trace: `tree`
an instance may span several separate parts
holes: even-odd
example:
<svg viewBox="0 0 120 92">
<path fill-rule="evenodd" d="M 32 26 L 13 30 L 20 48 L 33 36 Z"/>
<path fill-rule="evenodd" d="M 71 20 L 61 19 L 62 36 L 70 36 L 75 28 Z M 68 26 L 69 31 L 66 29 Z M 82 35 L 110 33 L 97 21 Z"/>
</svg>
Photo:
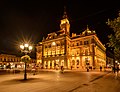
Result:
<svg viewBox="0 0 120 92">
<path fill-rule="evenodd" d="M 111 28 L 112 28 L 114 33 L 109 35 L 108 37 L 109 39 L 108 46 L 114 48 L 114 53 L 115 59 L 120 60 L 120 10 L 118 16 L 118 17 L 113 19 L 113 20 L 108 19 L 107 25 Z"/>
<path fill-rule="evenodd" d="M 21 59 L 25 64 L 24 76 L 24 80 L 28 80 L 27 79 L 26 66 L 27 62 L 30 61 L 31 58 L 27 55 L 25 55 L 21 57 Z"/>
<path fill-rule="evenodd" d="M 21 59 L 23 62 L 27 62 L 31 60 L 30 56 L 26 55 L 25 55 L 21 57 Z"/>
</svg>

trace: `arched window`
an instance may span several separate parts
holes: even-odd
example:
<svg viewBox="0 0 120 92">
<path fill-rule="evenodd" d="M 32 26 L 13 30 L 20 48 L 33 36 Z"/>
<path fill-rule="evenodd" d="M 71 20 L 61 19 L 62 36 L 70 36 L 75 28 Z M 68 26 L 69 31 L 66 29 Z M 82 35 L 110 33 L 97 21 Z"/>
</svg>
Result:
<svg viewBox="0 0 120 92">
<path fill-rule="evenodd" d="M 75 65 L 75 60 L 72 60 L 72 65 Z"/>
<path fill-rule="evenodd" d="M 85 55 L 88 55 L 88 49 L 85 49 Z"/>
<path fill-rule="evenodd" d="M 77 43 L 77 46 L 79 46 L 79 43 Z"/>
<path fill-rule="evenodd" d="M 79 65 L 79 60 L 77 60 L 77 65 Z"/>
<path fill-rule="evenodd" d="M 80 41 L 80 45 L 82 45 L 82 41 Z"/>
<path fill-rule="evenodd" d="M 6 58 L 4 58 L 4 61 L 6 61 Z"/>
<path fill-rule="evenodd" d="M 85 61 L 86 65 L 89 65 L 89 59 L 87 58 L 85 58 Z"/>
</svg>

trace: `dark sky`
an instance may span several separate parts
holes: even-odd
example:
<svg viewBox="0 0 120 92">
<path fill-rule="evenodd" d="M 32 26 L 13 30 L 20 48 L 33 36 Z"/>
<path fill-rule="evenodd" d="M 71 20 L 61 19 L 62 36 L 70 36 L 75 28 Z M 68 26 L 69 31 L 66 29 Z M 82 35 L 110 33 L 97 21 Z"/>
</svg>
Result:
<svg viewBox="0 0 120 92">
<path fill-rule="evenodd" d="M 108 18 L 115 18 L 118 14 L 118 10 L 120 10 L 120 2 L 114 1 L 116 0 L 112 1 L 109 0 L 109 2 L 101 1 L 95 0 L 97 1 L 87 0 L 0 0 L 0 53 L 16 54 L 20 53 L 19 45 L 23 42 L 28 41 L 33 44 L 35 44 L 42 40 L 43 36 L 46 37 L 48 33 L 56 31 L 60 30 L 59 29 L 59 27 L 60 21 L 62 17 L 64 9 L 64 6 L 66 6 L 67 12 L 71 26 L 71 33 L 74 32 L 79 34 L 81 32 L 85 30 L 87 25 L 88 25 L 91 30 L 95 30 L 99 38 L 103 44 L 107 43 L 107 35 L 110 34 L 110 30 L 106 24 Z M 31 53 L 34 53 L 34 49 L 33 52 Z"/>
</svg>

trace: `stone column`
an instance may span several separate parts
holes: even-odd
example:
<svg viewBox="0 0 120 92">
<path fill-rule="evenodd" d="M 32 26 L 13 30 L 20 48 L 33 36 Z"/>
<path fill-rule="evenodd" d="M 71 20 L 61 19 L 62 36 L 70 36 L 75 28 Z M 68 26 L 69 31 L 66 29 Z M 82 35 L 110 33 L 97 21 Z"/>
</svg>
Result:
<svg viewBox="0 0 120 92">
<path fill-rule="evenodd" d="M 95 66 L 95 47 L 93 43 L 92 48 L 92 57 L 93 69 Z"/>
<path fill-rule="evenodd" d="M 64 68 L 68 68 L 67 59 L 67 43 L 66 36 L 65 34 L 64 45 Z"/>
</svg>

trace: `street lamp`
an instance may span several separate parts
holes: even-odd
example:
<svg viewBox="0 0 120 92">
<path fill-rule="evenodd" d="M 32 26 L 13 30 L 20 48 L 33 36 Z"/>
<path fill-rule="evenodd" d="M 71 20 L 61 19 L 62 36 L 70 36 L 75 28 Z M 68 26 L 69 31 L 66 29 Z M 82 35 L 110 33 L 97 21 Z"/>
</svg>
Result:
<svg viewBox="0 0 120 92">
<path fill-rule="evenodd" d="M 115 61 L 115 63 L 118 63 L 118 61 Z"/>
<path fill-rule="evenodd" d="M 25 63 L 24 74 L 24 80 L 26 80 L 27 79 L 26 66 L 27 61 L 31 59 L 30 58 L 27 54 L 31 52 L 32 50 L 32 46 L 31 46 L 28 44 L 26 44 L 22 45 L 24 44 L 20 45 L 21 51 L 21 52 L 25 53 L 25 56 L 22 56 L 21 58 L 24 62 Z"/>
</svg>

